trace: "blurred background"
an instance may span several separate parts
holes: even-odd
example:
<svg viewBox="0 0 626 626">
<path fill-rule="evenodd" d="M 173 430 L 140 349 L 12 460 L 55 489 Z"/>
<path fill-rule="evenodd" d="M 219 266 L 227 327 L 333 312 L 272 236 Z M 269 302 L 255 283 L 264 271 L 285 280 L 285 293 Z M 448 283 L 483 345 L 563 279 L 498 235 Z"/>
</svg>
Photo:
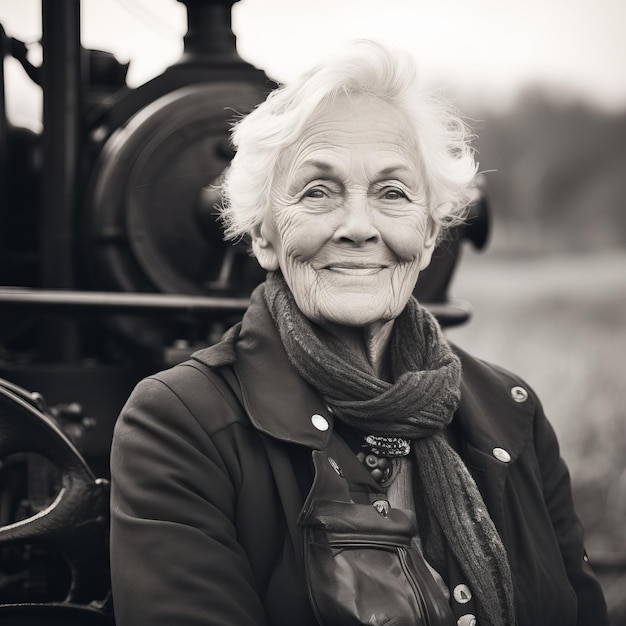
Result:
<svg viewBox="0 0 626 626">
<path fill-rule="evenodd" d="M 450 95 L 477 133 L 476 147 L 491 209 L 491 231 L 488 245 L 481 252 L 464 248 L 449 293 L 472 304 L 473 314 L 467 323 L 447 330 L 450 338 L 478 356 L 498 363 L 520 374 L 537 391 L 556 430 L 573 479 L 576 502 L 587 533 L 587 549 L 598 566 L 615 624 L 626 624 L 626 410 L 622 401 L 626 390 L 626 369 L 621 361 L 626 353 L 626 4 L 621 0 L 528 0 L 523 3 L 505 3 L 494 0 L 242 0 L 233 6 L 232 23 L 240 56 L 276 82 L 286 82 L 350 38 L 365 37 L 391 42 L 414 52 L 426 83 Z M 81 0 L 81 33 L 83 46 L 112 52 L 121 63 L 129 63 L 126 81 L 132 89 L 147 82 L 181 57 L 187 25 L 185 7 L 174 0 Z M 42 129 L 42 93 L 14 59 L 5 60 L 6 108 L 11 124 L 38 132 Z M 8 35 L 29 43 L 29 60 L 40 63 L 41 11 L 39 0 L 0 0 L 0 22 Z"/>
</svg>

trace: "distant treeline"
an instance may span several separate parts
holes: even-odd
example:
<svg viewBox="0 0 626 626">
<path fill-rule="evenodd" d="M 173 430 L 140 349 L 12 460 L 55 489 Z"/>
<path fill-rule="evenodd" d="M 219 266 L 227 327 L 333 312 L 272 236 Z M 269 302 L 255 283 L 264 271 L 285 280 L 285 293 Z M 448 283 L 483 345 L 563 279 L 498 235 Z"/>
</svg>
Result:
<svg viewBox="0 0 626 626">
<path fill-rule="evenodd" d="M 538 90 L 530 90 L 506 113 L 473 114 L 471 122 L 478 135 L 476 145 L 481 170 L 485 171 L 495 230 L 493 246 L 510 248 L 513 252 L 561 250 L 586 251 L 626 246 L 626 111 L 620 114 L 610 114 L 580 103 L 558 101 Z"/>
</svg>

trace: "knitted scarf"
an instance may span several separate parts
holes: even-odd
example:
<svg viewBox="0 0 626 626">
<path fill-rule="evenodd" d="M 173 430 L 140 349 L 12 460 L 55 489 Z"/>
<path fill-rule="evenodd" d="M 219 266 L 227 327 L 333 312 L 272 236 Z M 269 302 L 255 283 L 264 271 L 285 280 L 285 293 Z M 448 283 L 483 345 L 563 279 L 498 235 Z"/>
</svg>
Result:
<svg viewBox="0 0 626 626">
<path fill-rule="evenodd" d="M 483 626 L 513 626 L 515 622 L 512 581 L 506 552 L 475 483 L 461 459 L 446 440 L 443 430 L 451 421 L 460 397 L 461 363 L 451 350 L 433 316 L 412 297 L 394 323 L 389 345 L 393 384 L 378 378 L 365 358 L 358 360 L 345 344 L 309 321 L 298 307 L 280 272 L 270 272 L 264 285 L 264 296 L 290 361 L 302 377 L 318 391 L 340 420 L 365 434 L 404 437 L 411 440 L 414 453 L 417 484 L 421 485 L 430 526 L 438 529 L 431 535 L 442 543 L 433 552 L 445 553 L 446 546 L 457 560 L 475 596 L 479 614 L 477 622 Z"/>
</svg>

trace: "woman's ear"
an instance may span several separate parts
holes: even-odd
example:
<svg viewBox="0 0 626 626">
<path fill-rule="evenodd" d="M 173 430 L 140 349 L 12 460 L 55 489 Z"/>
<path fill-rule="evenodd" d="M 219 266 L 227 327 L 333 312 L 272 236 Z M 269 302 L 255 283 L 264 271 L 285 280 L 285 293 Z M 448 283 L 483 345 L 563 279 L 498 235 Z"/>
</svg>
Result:
<svg viewBox="0 0 626 626">
<path fill-rule="evenodd" d="M 279 269 L 278 257 L 273 243 L 271 237 L 265 236 L 263 225 L 254 228 L 251 234 L 251 240 L 252 250 L 257 260 L 261 267 L 268 271 L 275 271 Z"/>
<path fill-rule="evenodd" d="M 434 219 L 429 218 L 424 238 L 423 248 L 420 263 L 420 271 L 424 270 L 431 262 L 432 255 L 436 246 L 440 230 L 439 226 Z"/>
</svg>

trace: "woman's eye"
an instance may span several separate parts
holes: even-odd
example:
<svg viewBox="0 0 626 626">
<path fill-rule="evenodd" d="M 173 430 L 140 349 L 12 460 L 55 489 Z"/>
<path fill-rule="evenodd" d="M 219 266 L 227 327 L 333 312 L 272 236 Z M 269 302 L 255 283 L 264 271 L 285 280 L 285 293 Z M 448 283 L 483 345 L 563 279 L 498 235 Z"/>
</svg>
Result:
<svg viewBox="0 0 626 626">
<path fill-rule="evenodd" d="M 320 199 L 328 196 L 325 190 L 319 187 L 313 187 L 305 192 L 305 197 L 309 198 Z"/>
<path fill-rule="evenodd" d="M 406 199 L 407 195 L 401 190 L 396 188 L 387 188 L 383 189 L 382 196 L 385 200 L 393 200 Z"/>
</svg>

